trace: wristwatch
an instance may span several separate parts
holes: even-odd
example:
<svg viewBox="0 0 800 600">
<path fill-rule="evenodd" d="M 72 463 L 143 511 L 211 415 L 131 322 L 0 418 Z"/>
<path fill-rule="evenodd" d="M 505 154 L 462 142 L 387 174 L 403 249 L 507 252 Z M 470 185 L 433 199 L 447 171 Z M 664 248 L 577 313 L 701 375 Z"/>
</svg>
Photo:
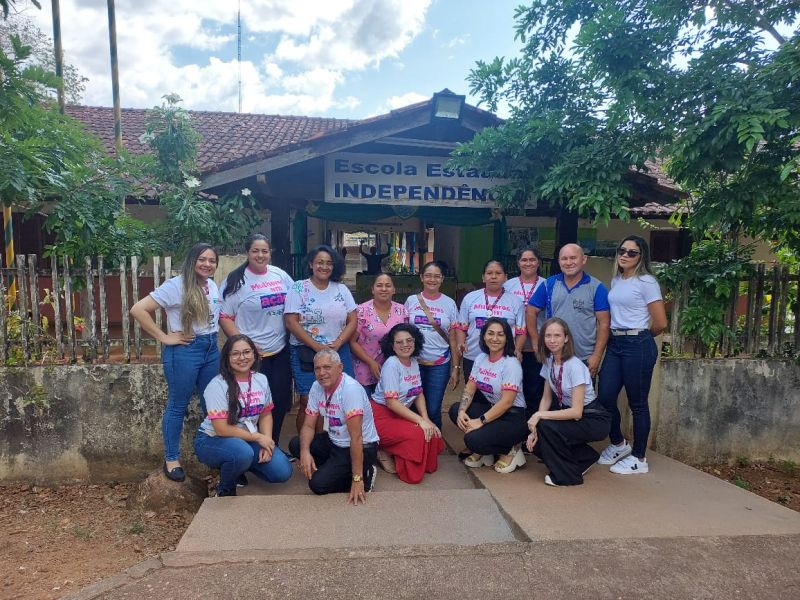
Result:
<svg viewBox="0 0 800 600">
<path fill-rule="evenodd" d="M 362 475 L 363 474 L 353 474 L 352 477 L 352 481 L 355 482 L 361 482 L 363 478 Z"/>
<path fill-rule="evenodd" d="M 487 423 L 486 422 L 486 418 L 485 414 L 482 414 L 479 418 L 480 422 L 483 424 Z"/>
</svg>

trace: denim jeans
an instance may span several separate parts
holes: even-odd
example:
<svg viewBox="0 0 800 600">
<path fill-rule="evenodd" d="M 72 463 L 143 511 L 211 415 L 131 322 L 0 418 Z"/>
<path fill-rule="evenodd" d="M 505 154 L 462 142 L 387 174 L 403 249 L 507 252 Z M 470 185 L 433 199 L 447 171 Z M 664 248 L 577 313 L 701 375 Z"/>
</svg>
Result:
<svg viewBox="0 0 800 600">
<path fill-rule="evenodd" d="M 236 437 L 209 436 L 199 431 L 194 440 L 195 453 L 200 461 L 212 468 L 218 468 L 220 472 L 219 492 L 228 492 L 235 489 L 238 477 L 249 470 L 261 479 L 269 483 L 278 483 L 286 481 L 292 476 L 293 469 L 286 455 L 276 446 L 270 461 L 263 463 L 258 462 L 260 447 L 258 443 L 246 441 Z"/>
<path fill-rule="evenodd" d="M 297 394 L 307 396 L 313 384 L 316 379 L 313 371 L 303 371 L 301 368 L 299 354 L 297 347 L 292 345 L 290 348 L 290 362 L 295 385 L 295 390 Z M 338 353 L 342 363 L 344 372 L 352 377 L 355 377 L 351 351 L 349 344 L 345 343 L 339 348 Z"/>
<path fill-rule="evenodd" d="M 220 357 L 217 342 L 217 334 L 197 335 L 192 342 L 185 345 L 163 346 L 162 353 L 162 362 L 164 374 L 168 387 L 168 400 L 162 419 L 162 433 L 164 444 L 166 461 L 175 461 L 180 459 L 180 441 L 184 419 L 193 393 L 197 391 L 204 417 L 206 413 L 203 392 L 210 381 L 219 373 Z"/>
<path fill-rule="evenodd" d="M 421 365 L 419 366 L 428 415 L 430 419 L 434 424 L 441 429 L 442 425 L 442 419 L 441 410 L 444 396 L 450 375 L 451 363 L 448 361 L 438 365 Z"/>
<path fill-rule="evenodd" d="M 624 439 L 620 426 L 621 419 L 618 404 L 619 393 L 624 385 L 632 415 L 633 431 L 633 456 L 642 459 L 645 455 L 651 425 L 648 399 L 652 376 L 658 353 L 654 338 L 649 331 L 644 331 L 635 336 L 611 336 L 599 374 L 598 399 L 611 415 L 610 441 L 619 445 Z"/>
</svg>

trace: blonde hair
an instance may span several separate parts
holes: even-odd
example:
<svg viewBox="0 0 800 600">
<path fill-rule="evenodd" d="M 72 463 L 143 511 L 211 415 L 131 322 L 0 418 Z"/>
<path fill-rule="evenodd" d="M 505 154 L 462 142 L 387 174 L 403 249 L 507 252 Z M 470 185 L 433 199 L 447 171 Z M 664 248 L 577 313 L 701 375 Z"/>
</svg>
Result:
<svg viewBox="0 0 800 600">
<path fill-rule="evenodd" d="M 196 263 L 202 253 L 210 249 L 218 259 L 217 251 L 208 243 L 198 243 L 190 249 L 183 264 L 181 273 L 182 281 L 181 322 L 182 329 L 185 334 L 191 334 L 194 324 L 204 324 L 208 322 L 210 315 L 207 297 L 204 287 L 201 283 L 195 269 Z"/>
</svg>

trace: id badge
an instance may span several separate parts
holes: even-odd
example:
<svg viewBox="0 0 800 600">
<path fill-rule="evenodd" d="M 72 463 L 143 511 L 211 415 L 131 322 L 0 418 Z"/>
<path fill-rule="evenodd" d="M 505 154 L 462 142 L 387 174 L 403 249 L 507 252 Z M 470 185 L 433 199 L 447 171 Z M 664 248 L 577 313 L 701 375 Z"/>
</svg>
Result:
<svg viewBox="0 0 800 600">
<path fill-rule="evenodd" d="M 248 420 L 249 421 L 245 421 L 245 425 L 247 429 L 250 433 L 255 433 L 257 430 L 253 422 Z"/>
</svg>

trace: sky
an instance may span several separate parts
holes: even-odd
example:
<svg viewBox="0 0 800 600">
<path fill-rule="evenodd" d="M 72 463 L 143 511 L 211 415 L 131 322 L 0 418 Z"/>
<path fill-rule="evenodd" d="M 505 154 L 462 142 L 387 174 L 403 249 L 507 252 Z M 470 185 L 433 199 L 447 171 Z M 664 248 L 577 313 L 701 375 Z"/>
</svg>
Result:
<svg viewBox="0 0 800 600">
<path fill-rule="evenodd" d="M 513 14 L 519 0 L 268 0 L 241 0 L 242 46 L 242 112 L 363 119 L 423 100 L 444 88 L 467 95 L 467 102 L 477 105 L 477 98 L 470 97 L 466 77 L 477 60 L 489 61 L 496 56 L 516 56 L 520 45 L 514 39 Z M 175 92 L 183 98 L 184 108 L 238 112 L 237 0 L 115 0 L 122 107 L 149 108 L 162 103 L 161 96 Z M 112 104 L 106 0 L 60 0 L 64 58 L 88 78 L 83 104 L 108 107 Z M 22 8 L 45 32 L 52 36 L 51 2 L 42 2 L 43 9 Z M 506 117 L 505 106 L 497 112 Z"/>
</svg>

